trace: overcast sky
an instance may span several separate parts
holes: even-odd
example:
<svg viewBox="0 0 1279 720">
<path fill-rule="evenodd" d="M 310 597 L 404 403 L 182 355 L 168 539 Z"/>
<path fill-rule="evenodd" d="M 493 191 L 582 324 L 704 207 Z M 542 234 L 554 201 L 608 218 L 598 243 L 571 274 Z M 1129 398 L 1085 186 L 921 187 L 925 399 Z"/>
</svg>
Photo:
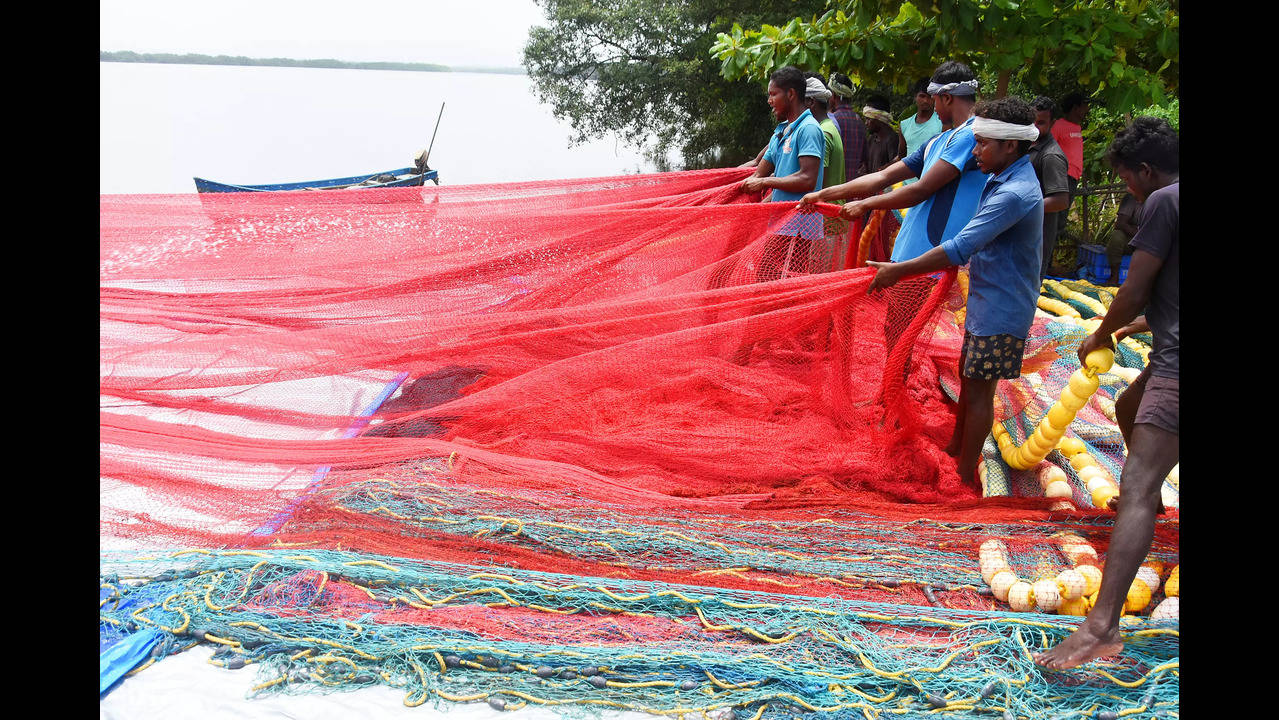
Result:
<svg viewBox="0 0 1279 720">
<path fill-rule="evenodd" d="M 541 10 L 530 0 L 229 0 L 194 2 L 187 0 L 100 0 L 100 51 L 166 52 L 306 59 L 327 58 L 350 61 L 393 61 L 500 67 L 519 65 L 529 26 L 544 24 Z"/>
</svg>

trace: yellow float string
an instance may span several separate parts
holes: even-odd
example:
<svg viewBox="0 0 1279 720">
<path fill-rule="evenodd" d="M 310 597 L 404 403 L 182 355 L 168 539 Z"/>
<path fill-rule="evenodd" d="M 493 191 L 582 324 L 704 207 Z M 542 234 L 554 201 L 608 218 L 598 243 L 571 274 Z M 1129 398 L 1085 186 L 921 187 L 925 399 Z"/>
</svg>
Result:
<svg viewBox="0 0 1279 720">
<path fill-rule="evenodd" d="M 999 446 L 1002 457 L 1012 468 L 1023 470 L 1035 467 L 1058 445 L 1070 423 L 1099 387 L 1099 374 L 1109 371 L 1113 364 L 1114 352 L 1108 348 L 1100 348 L 1087 355 L 1085 366 L 1072 374 L 1059 399 L 1048 412 L 1025 443 L 1019 446 L 1013 442 L 1007 430 L 998 422 L 993 423 L 992 432 Z"/>
</svg>

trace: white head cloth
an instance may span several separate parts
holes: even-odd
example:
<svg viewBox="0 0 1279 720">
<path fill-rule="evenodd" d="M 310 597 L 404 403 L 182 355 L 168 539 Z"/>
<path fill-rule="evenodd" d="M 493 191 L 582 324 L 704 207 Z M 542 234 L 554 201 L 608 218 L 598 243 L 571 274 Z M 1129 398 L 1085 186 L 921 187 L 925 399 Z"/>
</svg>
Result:
<svg viewBox="0 0 1279 720">
<path fill-rule="evenodd" d="M 1028 125 L 1020 125 L 983 117 L 975 116 L 971 128 L 973 133 L 988 139 L 1001 140 L 1019 140 L 1036 141 L 1039 136 L 1039 130 L 1033 123 Z"/>
<path fill-rule="evenodd" d="M 889 112 L 877 109 L 870 106 L 865 106 L 862 110 L 863 116 L 872 119 L 878 120 L 883 123 L 891 126 L 893 122 L 893 118 Z"/>
<path fill-rule="evenodd" d="M 806 82 L 806 89 L 805 98 L 814 98 L 825 101 L 830 101 L 831 93 L 818 78 L 809 77 Z"/>
<path fill-rule="evenodd" d="M 946 84 L 944 85 L 933 82 L 930 82 L 927 88 L 928 94 L 933 95 L 944 93 L 955 95 L 975 95 L 978 88 L 978 83 L 976 79 L 966 81 Z"/>
<path fill-rule="evenodd" d="M 829 79 L 827 84 L 833 93 L 838 95 L 843 98 L 851 98 L 854 93 L 853 87 L 839 83 L 833 73 Z"/>
</svg>

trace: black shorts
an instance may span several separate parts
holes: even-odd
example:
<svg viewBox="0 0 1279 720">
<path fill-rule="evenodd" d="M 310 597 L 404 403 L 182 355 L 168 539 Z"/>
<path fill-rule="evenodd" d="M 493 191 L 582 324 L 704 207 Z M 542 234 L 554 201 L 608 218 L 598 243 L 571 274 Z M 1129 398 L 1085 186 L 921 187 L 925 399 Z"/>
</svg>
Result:
<svg viewBox="0 0 1279 720">
<path fill-rule="evenodd" d="M 1022 361 L 1025 347 L 1025 339 L 1006 334 L 987 336 L 976 336 L 965 330 L 963 346 L 960 361 L 960 370 L 963 377 L 986 380 L 1013 379 L 1020 377 Z"/>
<path fill-rule="evenodd" d="M 1148 423 L 1179 436 L 1179 378 L 1170 378 L 1151 375 L 1149 365 L 1132 385 L 1140 388 L 1141 395 L 1134 423 Z"/>
</svg>

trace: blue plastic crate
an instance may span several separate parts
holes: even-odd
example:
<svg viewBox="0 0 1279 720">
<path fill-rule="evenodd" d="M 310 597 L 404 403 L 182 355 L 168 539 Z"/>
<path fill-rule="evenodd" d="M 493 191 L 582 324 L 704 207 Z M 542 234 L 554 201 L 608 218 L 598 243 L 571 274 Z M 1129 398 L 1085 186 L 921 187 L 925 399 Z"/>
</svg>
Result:
<svg viewBox="0 0 1279 720">
<path fill-rule="evenodd" d="M 1080 244 L 1077 248 L 1077 257 L 1080 265 L 1078 277 L 1097 284 L 1107 281 L 1110 271 L 1109 262 L 1104 245 Z M 1118 285 L 1125 281 L 1132 254 L 1125 254 L 1122 259 L 1119 270 L 1118 280 L 1113 284 Z"/>
</svg>

